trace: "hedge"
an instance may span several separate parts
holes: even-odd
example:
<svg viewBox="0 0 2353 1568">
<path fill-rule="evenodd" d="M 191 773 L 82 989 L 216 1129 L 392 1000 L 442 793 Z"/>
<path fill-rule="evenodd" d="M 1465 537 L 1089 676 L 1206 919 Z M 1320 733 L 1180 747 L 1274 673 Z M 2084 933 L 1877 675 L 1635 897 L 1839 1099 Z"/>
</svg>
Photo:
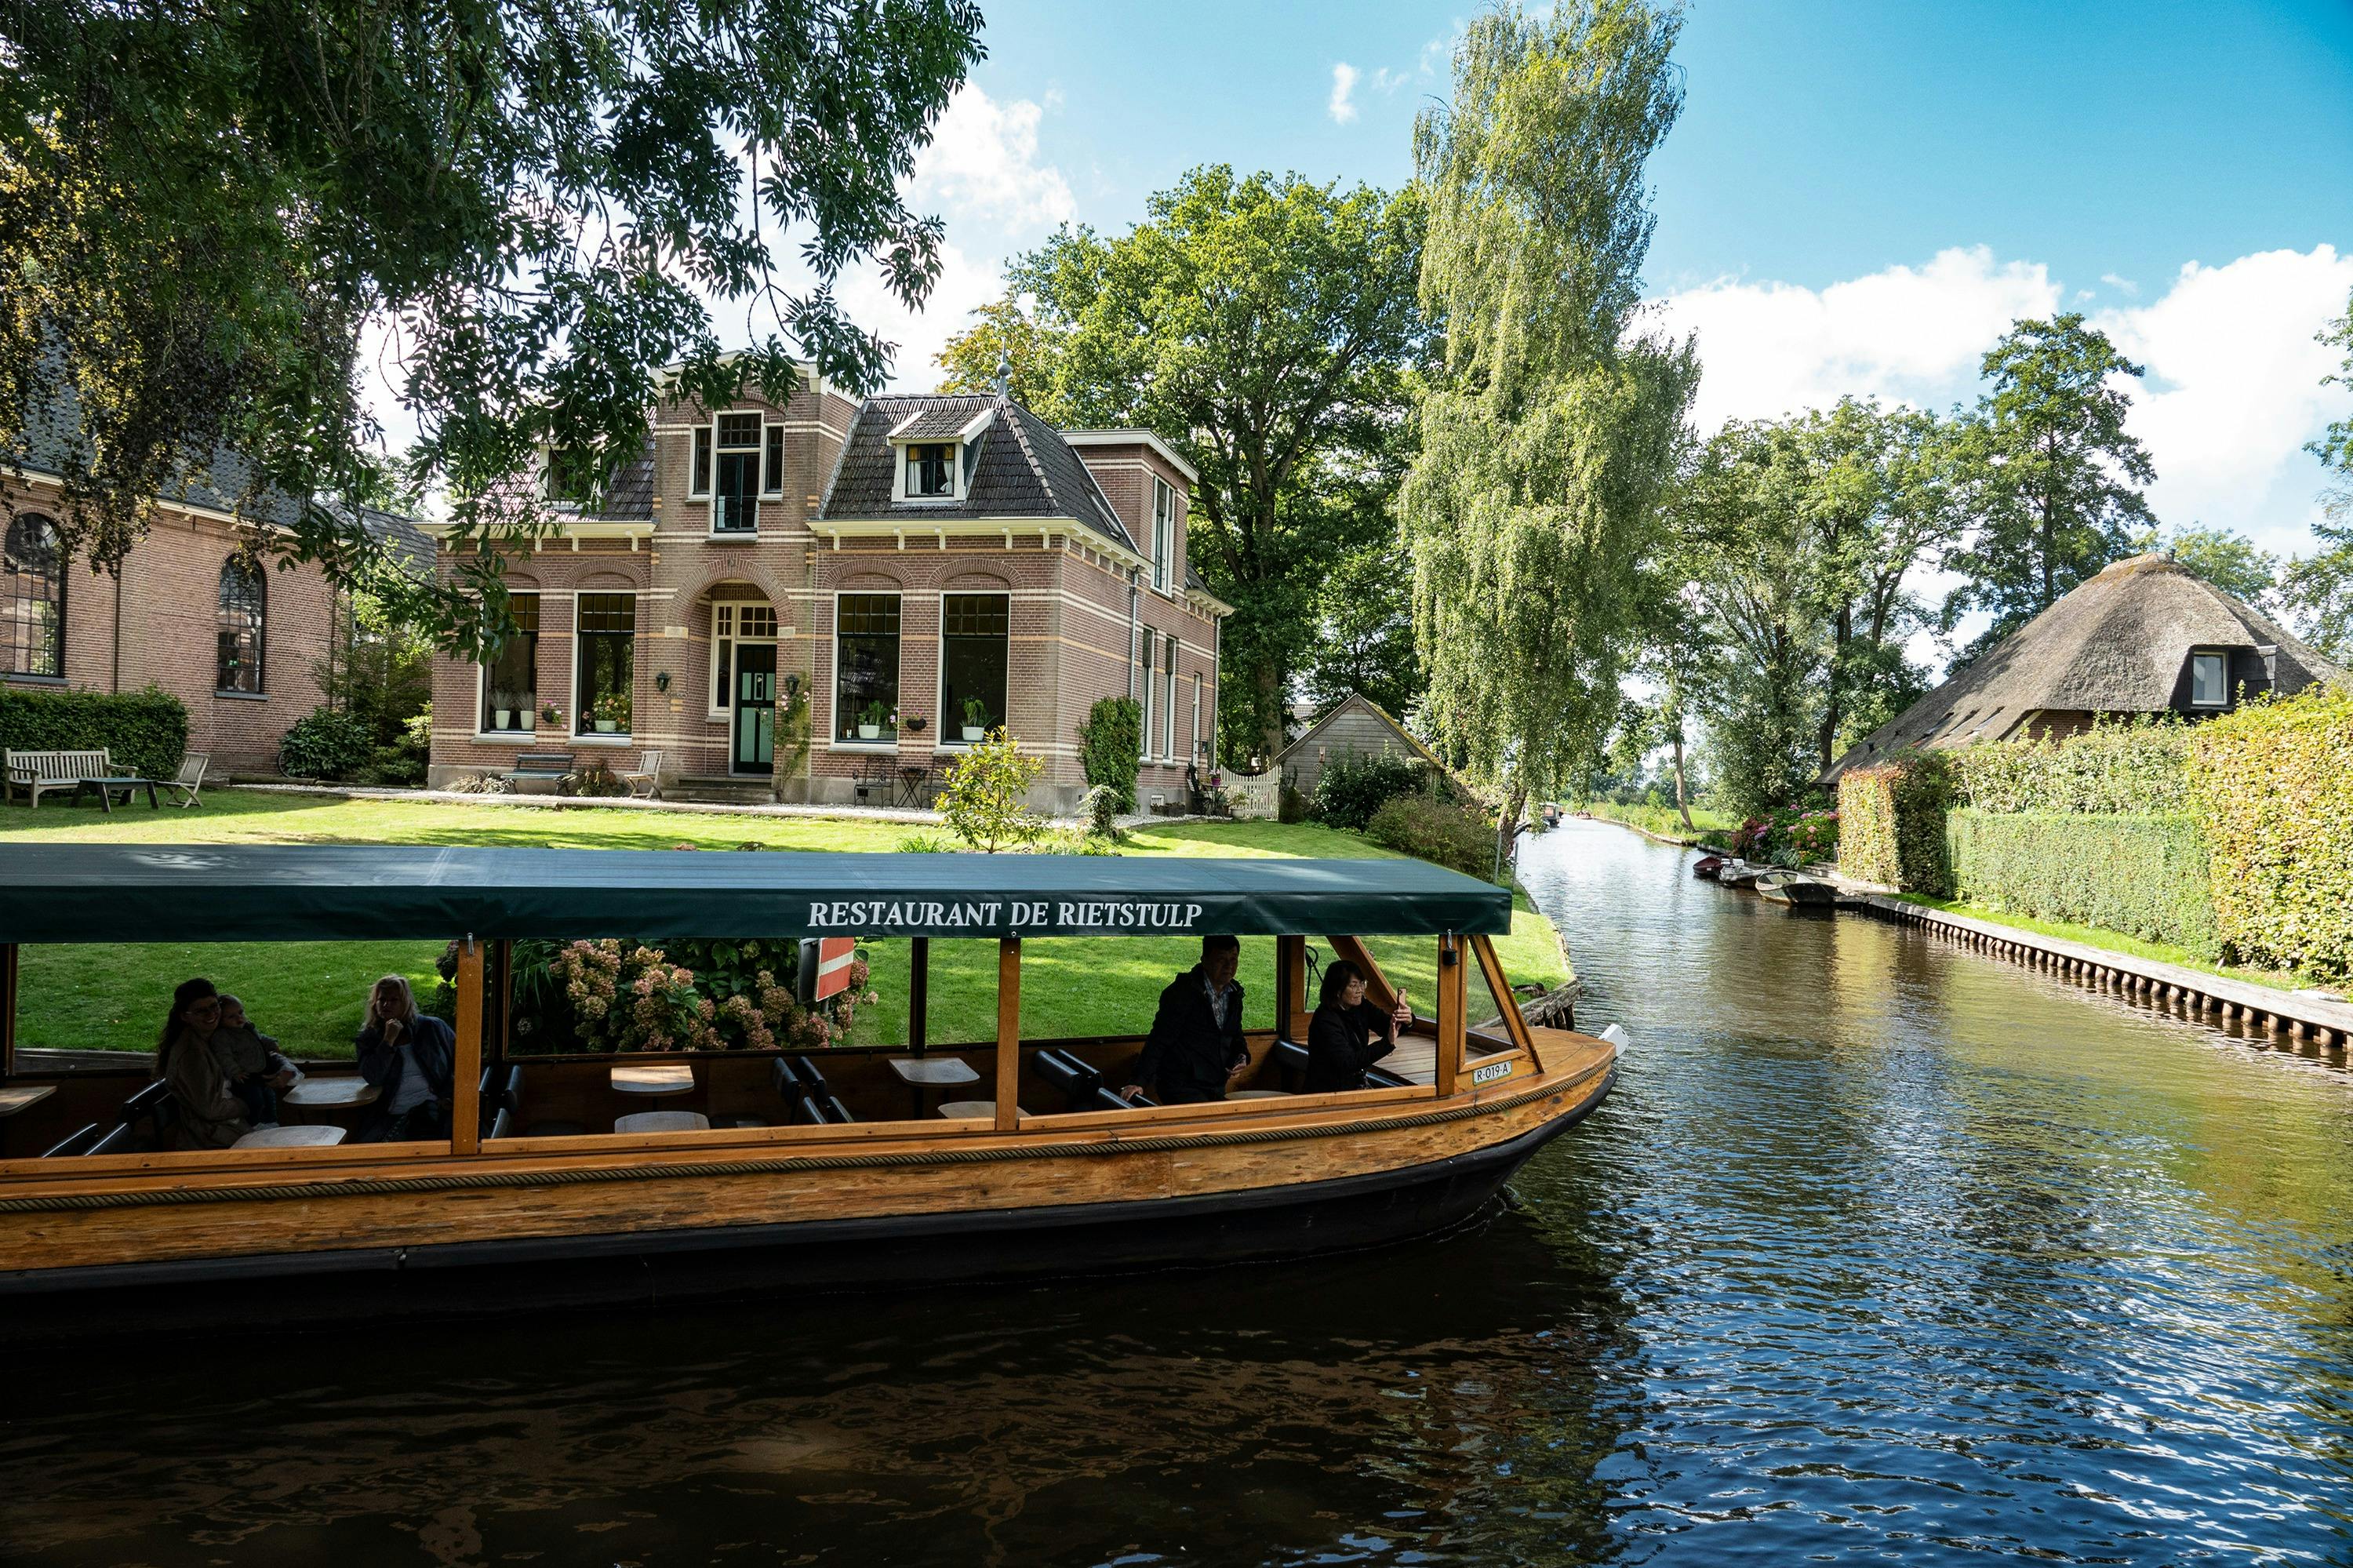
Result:
<svg viewBox="0 0 2353 1568">
<path fill-rule="evenodd" d="M 1996 812 L 2073 812 L 2134 815 L 2179 815 L 2190 811 L 2187 763 L 2193 730 L 2177 718 L 2145 717 L 2132 721 L 2106 721 L 2062 740 L 2031 739 L 1975 744 L 1951 753 L 1957 800 L 1970 807 Z"/>
<path fill-rule="evenodd" d="M 1135 810 L 1136 789 L 1142 747 L 1142 708 L 1136 698 L 1120 697 L 1097 700 L 1077 730 L 1082 775 L 1089 787 L 1104 786 L 1112 790 L 1122 812 Z"/>
<path fill-rule="evenodd" d="M 188 714 L 181 700 L 152 686 L 141 693 L 119 694 L 77 691 L 40 692 L 0 688 L 0 748 L 33 750 L 107 750 L 117 769 L 148 778 L 169 779 L 176 774 L 187 747 Z"/>
<path fill-rule="evenodd" d="M 1851 769 L 1840 779 L 1838 865 L 1849 877 L 1907 891 L 1948 897 L 1951 887 L 1946 819 L 1953 800 L 1951 764 L 1947 752 L 1905 754 L 1878 768 Z"/>
<path fill-rule="evenodd" d="M 2189 762 L 2193 810 L 2206 834 L 2212 865 L 2214 910 L 2222 946 L 2234 960 L 2301 972 L 2316 979 L 2340 981 L 2353 975 L 2353 687 L 2320 686 L 2284 701 L 2252 704 L 2196 728 Z"/>
<path fill-rule="evenodd" d="M 1962 900 L 2016 914 L 2093 927 L 2179 947 L 2210 962 L 2221 956 L 2206 840 L 2197 821 L 2186 815 L 2124 815 L 2059 811 L 2000 813 L 1963 808 L 1949 812 L 1947 832 L 1955 894 Z"/>
<path fill-rule="evenodd" d="M 1366 835 L 1383 846 L 1484 880 L 1493 880 L 1497 840 L 1497 826 L 1478 808 L 1444 801 L 1429 795 L 1414 794 L 1392 797 L 1371 815 Z"/>
</svg>

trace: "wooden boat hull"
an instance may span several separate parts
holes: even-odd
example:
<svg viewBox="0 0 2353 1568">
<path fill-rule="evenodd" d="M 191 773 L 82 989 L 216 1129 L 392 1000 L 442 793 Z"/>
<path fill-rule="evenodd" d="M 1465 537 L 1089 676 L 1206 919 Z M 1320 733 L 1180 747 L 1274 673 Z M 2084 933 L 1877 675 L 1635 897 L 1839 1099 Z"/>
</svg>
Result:
<svg viewBox="0 0 2353 1568">
<path fill-rule="evenodd" d="M 11 1322 L 86 1333 L 103 1324 L 299 1317 L 335 1308 L 445 1312 L 738 1292 L 823 1290 L 1222 1264 L 1385 1245 L 1441 1231 L 1474 1214 L 1526 1159 L 1599 1106 L 1615 1079 L 1608 1047 L 1574 1067 L 1505 1081 L 1458 1104 L 1393 1098 L 1340 1124 L 1222 1115 L 1113 1138 L 934 1139 L 917 1149 L 874 1139 L 866 1151 L 749 1146 L 645 1168 L 540 1160 L 436 1161 L 412 1177 L 334 1177 L 330 1167 L 280 1171 L 248 1186 L 182 1202 L 151 1181 L 41 1203 L 21 1192 L 0 1200 L 0 1255 L 56 1265 L 0 1272 Z"/>
</svg>

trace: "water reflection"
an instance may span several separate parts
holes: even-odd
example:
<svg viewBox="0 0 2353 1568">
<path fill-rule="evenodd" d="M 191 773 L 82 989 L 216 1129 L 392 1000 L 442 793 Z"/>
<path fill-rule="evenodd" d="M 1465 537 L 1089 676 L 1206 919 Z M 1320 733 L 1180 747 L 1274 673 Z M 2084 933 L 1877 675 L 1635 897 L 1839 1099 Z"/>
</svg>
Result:
<svg viewBox="0 0 2353 1568">
<path fill-rule="evenodd" d="M 1679 856 L 1609 828 L 1573 824 L 1531 847 L 1526 880 L 1569 934 L 1589 989 L 1584 1022 L 1625 1021 L 1637 1041 L 1612 1103 L 1522 1175 L 1514 1206 L 1467 1235 L 1311 1265 L 891 1298 L 830 1298 L 397 1331 L 354 1322 L 248 1344 L 114 1345 L 13 1367 L 0 1442 L 0 1558 L 13 1563 L 1683 1563 L 2027 1555 L 2068 1562 L 2353 1562 L 2343 1502 L 2353 1496 L 2353 1226 L 2343 1201 L 2353 1088 L 2337 1065 L 2259 1046 L 1885 925 L 1807 918 L 1690 880 Z"/>
</svg>

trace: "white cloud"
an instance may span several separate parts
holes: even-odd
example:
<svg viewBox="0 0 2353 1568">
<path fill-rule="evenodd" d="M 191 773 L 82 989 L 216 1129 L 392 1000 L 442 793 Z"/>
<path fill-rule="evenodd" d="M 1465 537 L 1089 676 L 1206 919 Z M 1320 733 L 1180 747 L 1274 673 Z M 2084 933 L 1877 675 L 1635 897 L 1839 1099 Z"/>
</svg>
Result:
<svg viewBox="0 0 2353 1568">
<path fill-rule="evenodd" d="M 1038 131 L 1043 111 L 1039 103 L 1021 100 L 1000 104 L 981 89 L 969 83 L 959 89 L 941 118 L 930 144 L 919 154 L 908 193 L 910 203 L 920 208 L 935 202 L 946 207 L 952 218 L 989 220 L 1018 228 L 1044 228 L 1070 220 L 1077 211 L 1072 193 L 1058 167 L 1038 163 Z"/>
<path fill-rule="evenodd" d="M 2323 244 L 2306 254 L 2285 249 L 2253 254 L 2217 267 L 2187 264 L 2162 295 L 2143 305 L 2095 315 L 2092 321 L 2147 373 L 2134 387 L 2129 429 L 2147 445 L 2158 475 L 2148 498 L 2160 521 L 2168 527 L 2197 523 L 2240 529 L 2271 550 L 2305 548 L 2324 471 L 2304 447 L 2333 421 L 2353 413 L 2353 393 L 2321 382 L 2338 364 L 2339 355 L 2315 338 L 2353 294 L 2353 257 Z"/>
<path fill-rule="evenodd" d="M 2137 296 L 2139 290 L 2136 282 L 2112 271 L 2101 274 L 2099 281 L 2128 296 Z"/>
<path fill-rule="evenodd" d="M 935 360 L 950 337 L 970 325 L 970 312 L 1002 296 L 1006 283 L 996 261 L 976 259 L 950 241 L 942 245 L 940 275 L 922 311 L 910 312 L 888 292 L 876 268 L 863 265 L 843 278 L 836 292 L 854 321 L 897 344 L 892 365 L 892 390 L 925 392 L 934 387 L 942 376 Z"/>
<path fill-rule="evenodd" d="M 1704 431 L 1728 419 L 1770 418 L 1809 408 L 1827 408 L 1849 392 L 1938 408 L 1973 391 L 1980 357 L 2017 317 L 2050 313 L 2061 300 L 2060 289 L 2040 263 L 1997 262 L 1989 248 L 1945 249 L 1922 268 L 1897 266 L 1818 290 L 1783 283 L 1724 280 L 1668 296 L 1658 302 L 1663 321 L 1677 334 L 1696 330 L 1704 371 L 1694 418 Z"/>
<path fill-rule="evenodd" d="M 2158 475 L 2148 499 L 2164 527 L 2201 524 L 2242 530 L 2271 551 L 2307 550 L 2324 473 L 2304 448 L 2332 420 L 2353 416 L 2353 390 L 2320 385 L 2338 357 L 2314 336 L 2345 310 L 2353 288 L 2353 258 L 2324 244 L 2307 253 L 2282 250 L 2250 255 L 2220 266 L 2187 265 L 2160 296 L 2091 317 L 2148 375 L 2131 387 L 2130 430 L 2146 444 Z M 1704 371 L 1694 419 L 1704 432 L 1729 418 L 1769 418 L 1831 404 L 1847 392 L 1940 409 L 1978 397 L 1979 359 L 2018 317 L 2048 316 L 2067 294 L 2042 263 L 1998 261 L 1987 247 L 1946 249 L 1923 267 L 1897 266 L 1819 289 L 1725 279 L 1656 301 L 1659 316 L 1675 332 L 1696 330 Z M 2129 296 L 2138 291 L 2112 273 L 2100 281 Z"/>
<path fill-rule="evenodd" d="M 1345 61 L 1334 64 L 1332 74 L 1333 84 L 1327 108 L 1330 118 L 1336 123 L 1346 124 L 1357 119 L 1358 110 L 1351 99 L 1358 79 L 1357 69 Z"/>
</svg>

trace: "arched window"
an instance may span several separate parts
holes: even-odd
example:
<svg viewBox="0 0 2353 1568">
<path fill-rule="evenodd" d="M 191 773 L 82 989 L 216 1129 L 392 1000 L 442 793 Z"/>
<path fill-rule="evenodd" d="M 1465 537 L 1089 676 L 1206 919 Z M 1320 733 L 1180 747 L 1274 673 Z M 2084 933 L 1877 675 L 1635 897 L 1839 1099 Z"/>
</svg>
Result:
<svg viewBox="0 0 2353 1568">
<path fill-rule="evenodd" d="M 55 526 L 47 516 L 28 513 L 11 519 L 0 546 L 0 673 L 61 678 L 64 613 L 64 562 Z"/>
<path fill-rule="evenodd" d="M 257 562 L 234 555 L 224 564 L 219 578 L 216 689 L 223 692 L 259 694 L 264 691 L 264 670 L 267 588 L 264 574 Z"/>
</svg>

